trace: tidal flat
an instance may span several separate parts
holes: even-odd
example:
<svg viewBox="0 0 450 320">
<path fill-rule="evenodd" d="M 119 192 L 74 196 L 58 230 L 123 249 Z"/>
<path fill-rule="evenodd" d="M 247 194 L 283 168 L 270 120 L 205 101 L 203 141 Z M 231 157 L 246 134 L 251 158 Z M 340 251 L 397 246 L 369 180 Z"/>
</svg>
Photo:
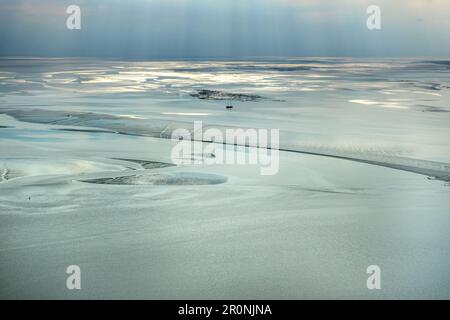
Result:
<svg viewBox="0 0 450 320">
<path fill-rule="evenodd" d="M 447 61 L 410 59 L 361 59 L 305 58 L 225 61 L 107 61 L 91 59 L 0 59 L 0 298 L 51 299 L 342 299 L 450 299 L 450 143 L 450 68 Z M 205 164 L 210 154 L 192 154 L 195 164 L 175 164 L 170 154 L 176 143 L 170 135 L 179 128 L 193 129 L 194 121 L 202 121 L 205 128 L 260 128 L 280 130 L 279 171 L 275 175 L 261 176 L 259 165 Z M 66 289 L 66 268 L 71 265 L 80 265 L 82 290 Z M 371 264 L 381 267 L 382 290 L 367 290 L 367 269 Z M 233 153 L 248 153 L 259 145 L 238 148 L 225 140 L 224 148 Z"/>
</svg>

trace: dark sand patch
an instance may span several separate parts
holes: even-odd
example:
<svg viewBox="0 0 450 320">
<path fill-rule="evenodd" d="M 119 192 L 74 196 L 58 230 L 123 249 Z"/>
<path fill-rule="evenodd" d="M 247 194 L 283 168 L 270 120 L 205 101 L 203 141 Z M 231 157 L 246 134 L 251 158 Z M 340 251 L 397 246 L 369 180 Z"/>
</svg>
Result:
<svg viewBox="0 0 450 320">
<path fill-rule="evenodd" d="M 4 169 L 0 169 L 0 182 L 22 177 L 26 175 L 25 173 L 18 170 L 11 170 L 7 168 L 2 168 Z"/>
<path fill-rule="evenodd" d="M 242 102 L 255 101 L 254 102 L 263 100 L 264 99 L 262 96 L 250 94 L 231 93 L 215 90 L 210 90 L 202 89 L 204 90 L 199 90 L 195 93 L 189 94 L 193 97 L 203 100 L 227 100 L 238 101 Z"/>
<path fill-rule="evenodd" d="M 448 109 L 434 106 L 424 105 L 417 105 L 421 110 L 422 112 L 426 112 L 443 113 L 450 112 L 450 110 Z"/>
<path fill-rule="evenodd" d="M 213 174 L 182 172 L 176 173 L 168 173 L 145 175 L 138 175 L 124 176 L 109 178 L 101 178 L 97 179 L 81 180 L 83 182 L 97 184 L 122 185 L 213 185 L 225 183 L 228 179 L 223 176 Z"/>
<path fill-rule="evenodd" d="M 108 133 L 117 134 L 120 132 L 105 130 L 87 129 L 81 129 L 63 128 L 60 128 L 56 129 L 52 129 L 54 130 L 72 132 L 90 133 Z"/>
<path fill-rule="evenodd" d="M 169 163 L 160 162 L 154 161 L 143 160 L 131 159 L 117 158 L 113 158 L 111 159 L 117 160 L 131 162 L 136 163 L 140 165 L 145 169 L 157 169 L 161 168 L 170 167 L 176 166 L 176 165 Z"/>
</svg>

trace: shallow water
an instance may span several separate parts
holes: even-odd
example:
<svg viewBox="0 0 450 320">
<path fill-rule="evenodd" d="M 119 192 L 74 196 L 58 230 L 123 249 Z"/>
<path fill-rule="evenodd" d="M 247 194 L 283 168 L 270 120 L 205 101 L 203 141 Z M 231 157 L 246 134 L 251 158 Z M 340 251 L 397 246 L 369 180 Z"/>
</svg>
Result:
<svg viewBox="0 0 450 320">
<path fill-rule="evenodd" d="M 450 81 L 449 66 L 441 61 L 325 59 L 234 61 L 136 62 L 53 59 L 0 59 L 0 298 L 411 298 L 449 298 L 450 208 L 448 177 L 450 158 Z M 194 120 L 202 120 L 206 127 L 280 128 L 280 170 L 275 176 L 261 176 L 258 165 L 242 165 L 172 165 L 170 132 L 178 128 L 191 128 Z M 231 100 L 235 108 L 226 111 L 223 99 L 198 99 L 194 93 L 204 89 L 263 98 L 256 101 Z M 82 268 L 82 291 L 66 290 L 66 267 L 75 264 Z M 379 264 L 382 271 L 382 291 L 366 289 L 366 267 Z M 205 155 L 191 155 L 202 160 Z"/>
</svg>

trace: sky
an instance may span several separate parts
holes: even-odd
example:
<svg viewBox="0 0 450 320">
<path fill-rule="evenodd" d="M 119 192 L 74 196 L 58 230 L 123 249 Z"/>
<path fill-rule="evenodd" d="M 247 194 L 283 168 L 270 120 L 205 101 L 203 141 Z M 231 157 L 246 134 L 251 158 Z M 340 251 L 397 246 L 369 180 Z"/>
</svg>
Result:
<svg viewBox="0 0 450 320">
<path fill-rule="evenodd" d="M 450 0 L 0 0 L 0 56 L 103 57 L 133 59 L 184 58 L 227 58 L 281 56 L 332 56 L 385 57 L 418 56 L 450 57 L 450 17 Z M 67 15 L 66 8 L 70 5 L 78 5 L 81 9 L 81 30 L 69 30 L 66 26 Z M 369 16 L 366 12 L 368 6 L 373 4 L 381 8 L 381 30 L 369 30 L 365 24 Z"/>
</svg>

